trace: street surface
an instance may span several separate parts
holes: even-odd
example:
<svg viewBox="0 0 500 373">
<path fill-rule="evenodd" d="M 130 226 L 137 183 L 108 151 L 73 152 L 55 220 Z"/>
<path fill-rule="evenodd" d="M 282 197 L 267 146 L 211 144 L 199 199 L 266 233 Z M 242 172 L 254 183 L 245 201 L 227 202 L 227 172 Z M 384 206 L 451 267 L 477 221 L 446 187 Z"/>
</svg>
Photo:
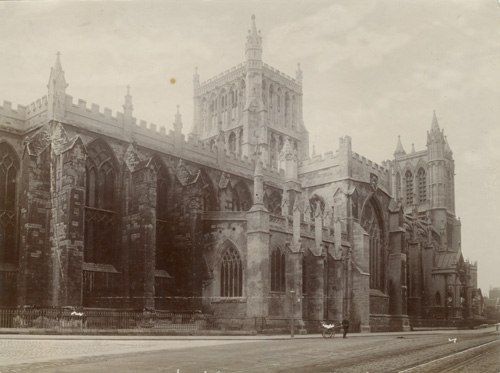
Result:
<svg viewBox="0 0 500 373">
<path fill-rule="evenodd" d="M 194 372 L 206 373 L 247 372 L 323 372 L 327 373 L 394 372 L 428 373 L 433 372 L 463 372 L 500 373 L 500 331 L 491 328 L 476 330 L 396 333 L 352 334 L 346 340 L 338 336 L 332 339 L 324 339 L 319 335 L 297 336 L 293 339 L 285 336 L 221 337 L 139 337 L 0 335 L 0 372 L 157 372 L 187 373 Z"/>
</svg>

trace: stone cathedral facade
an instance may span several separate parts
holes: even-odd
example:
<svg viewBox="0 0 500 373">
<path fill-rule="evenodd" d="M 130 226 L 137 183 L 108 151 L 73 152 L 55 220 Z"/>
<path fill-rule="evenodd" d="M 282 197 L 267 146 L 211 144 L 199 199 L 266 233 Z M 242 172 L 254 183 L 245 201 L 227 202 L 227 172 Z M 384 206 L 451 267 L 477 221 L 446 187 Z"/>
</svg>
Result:
<svg viewBox="0 0 500 373">
<path fill-rule="evenodd" d="M 319 320 L 339 320 L 348 316 L 355 331 L 408 330 L 411 320 L 434 318 L 465 319 L 474 317 L 478 266 L 463 260 L 460 239 L 460 223 L 454 212 L 454 162 L 450 148 L 434 115 L 427 137 L 427 149 L 406 153 L 399 141 L 393 159 L 378 165 L 354 152 L 351 137 L 341 137 L 336 152 L 310 156 L 308 134 L 302 115 L 302 73 L 299 66 L 294 79 L 262 62 L 262 39 L 253 21 L 246 40 L 244 63 L 204 82 L 194 74 L 194 123 L 190 134 L 185 137 L 180 112 L 176 114 L 172 131 L 135 119 L 130 91 L 125 96 L 123 112 L 114 113 L 72 98 L 67 92 L 67 84 L 59 55 L 50 74 L 47 96 L 16 109 L 6 100 L 0 110 L 0 308 L 25 306 L 115 309 L 197 310 L 212 316 L 245 319 L 244 327 L 253 328 L 255 318 L 265 318 L 268 325 L 284 325 L 290 320 L 293 299 L 295 320 L 302 327 L 315 330 Z"/>
</svg>

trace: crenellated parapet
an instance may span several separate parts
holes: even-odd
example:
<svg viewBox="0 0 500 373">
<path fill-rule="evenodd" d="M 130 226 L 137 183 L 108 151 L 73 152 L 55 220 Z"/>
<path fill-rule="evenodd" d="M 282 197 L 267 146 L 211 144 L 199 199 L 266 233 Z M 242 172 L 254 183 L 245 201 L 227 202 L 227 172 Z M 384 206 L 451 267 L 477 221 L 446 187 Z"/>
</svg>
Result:
<svg viewBox="0 0 500 373">
<path fill-rule="evenodd" d="M 24 132 L 25 128 L 26 106 L 18 105 L 16 109 L 13 109 L 11 102 L 7 101 L 3 101 L 3 106 L 0 106 L 0 129 L 20 133 Z"/>
<path fill-rule="evenodd" d="M 374 172 L 380 173 L 385 175 L 389 173 L 388 169 L 362 156 L 355 152 L 353 152 L 353 159 L 359 162 L 365 167 Z"/>
<path fill-rule="evenodd" d="M 244 79 L 245 77 L 246 69 L 245 64 L 242 63 L 217 75 L 201 83 L 199 87 L 195 89 L 194 96 L 202 96 L 207 93 L 230 84 L 239 79 Z"/>
<path fill-rule="evenodd" d="M 24 133 L 47 122 L 47 95 L 27 105 L 17 105 L 16 109 L 12 108 L 12 103 L 8 101 L 4 101 L 2 106 L 0 106 L 0 127 L 12 132 L 19 133 Z"/>
<path fill-rule="evenodd" d="M 269 65 L 264 63 L 263 66 L 263 74 L 264 78 L 270 79 L 276 82 L 290 90 L 291 90 L 299 94 L 303 93 L 302 92 L 302 85 L 298 83 L 296 79 L 291 77 L 288 75 L 276 69 Z"/>
</svg>

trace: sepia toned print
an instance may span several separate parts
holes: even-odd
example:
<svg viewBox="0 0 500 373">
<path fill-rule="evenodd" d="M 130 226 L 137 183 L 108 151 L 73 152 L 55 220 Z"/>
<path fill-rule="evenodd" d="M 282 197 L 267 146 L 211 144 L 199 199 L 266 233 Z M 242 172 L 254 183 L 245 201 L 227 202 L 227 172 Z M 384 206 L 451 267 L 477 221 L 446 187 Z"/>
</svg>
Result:
<svg viewBox="0 0 500 373">
<path fill-rule="evenodd" d="M 455 124 L 447 118 L 447 104 L 419 110 L 419 126 L 399 132 L 373 129 L 378 124 L 364 123 L 371 135 L 356 142 L 362 127 L 352 115 L 346 124 L 322 123 L 321 112 L 330 110 L 324 105 L 315 117 L 306 106 L 330 93 L 308 86 L 307 75 L 319 75 L 317 59 L 306 58 L 307 63 L 277 59 L 278 52 L 270 47 L 282 46 L 285 58 L 291 56 L 290 45 L 281 45 L 275 30 L 268 25 L 270 43 L 266 44 L 267 33 L 259 30 L 260 23 L 270 24 L 270 14 L 248 15 L 238 17 L 249 29 L 237 36 L 227 35 L 227 43 L 239 50 L 240 61 L 226 67 L 226 45 L 210 44 L 210 57 L 224 61 L 209 67 L 214 76 L 202 79 L 203 66 L 182 56 L 182 63 L 193 66 L 188 80 L 183 69 L 159 76 L 163 88 L 180 100 L 154 105 L 172 113 L 171 125 L 157 125 L 139 118 L 138 90 L 145 95 L 139 79 L 116 84 L 112 68 L 121 60 L 108 55 L 99 64 L 109 72 L 86 83 L 98 92 L 100 86 L 113 85 L 115 95 L 122 96 L 119 112 L 80 98 L 63 50 L 55 49 L 46 92 L 27 106 L 3 101 L 0 116 L 0 328 L 23 333 L 35 330 L 60 334 L 110 334 L 178 336 L 235 335 L 257 336 L 289 334 L 295 338 L 324 334 L 327 326 L 331 337 L 342 332 L 346 344 L 366 333 L 470 329 L 496 321 L 498 305 L 491 305 L 479 283 L 482 267 L 471 242 L 462 238 L 470 219 L 460 220 L 462 198 L 457 171 L 465 161 L 445 134 Z M 409 32 L 401 32 L 375 54 L 378 61 L 353 56 L 348 65 L 366 74 L 383 62 L 386 55 L 408 43 Z M 70 17 L 74 9 L 97 10 L 91 4 L 61 5 Z M 358 9 L 320 3 L 316 6 L 334 13 Z M 366 20 L 379 9 L 372 5 L 369 10 L 358 10 Z M 148 75 L 153 75 L 162 61 L 150 60 Z M 396 105 L 398 98 L 384 98 L 379 105 Z M 189 84 L 190 104 L 180 97 Z M 137 13 L 141 16 L 156 8 L 151 4 Z M 370 155 L 381 153 L 384 161 L 372 160 Z M 289 33 L 305 40 L 292 25 Z M 310 25 L 315 16 L 308 14 L 303 21 Z M 108 3 L 103 3 L 103 12 L 114 8 Z M 48 9 L 33 5 L 35 13 Z M 327 144 L 326 154 L 316 152 Z M 44 80 L 43 66 L 37 80 Z M 212 366 L 222 372 L 228 366 Z M 185 37 L 191 41 L 192 27 Z M 73 50 L 67 59 L 74 62 Z"/>
</svg>

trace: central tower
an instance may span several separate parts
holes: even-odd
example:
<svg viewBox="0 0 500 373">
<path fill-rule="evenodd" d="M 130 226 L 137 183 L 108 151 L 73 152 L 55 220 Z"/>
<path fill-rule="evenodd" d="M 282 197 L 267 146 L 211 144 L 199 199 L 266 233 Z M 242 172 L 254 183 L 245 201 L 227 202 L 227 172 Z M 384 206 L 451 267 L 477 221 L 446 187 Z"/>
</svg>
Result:
<svg viewBox="0 0 500 373">
<path fill-rule="evenodd" d="M 252 157 L 258 145 L 263 164 L 269 168 L 279 169 L 279 156 L 287 139 L 300 158 L 308 158 L 308 133 L 304 125 L 302 115 L 302 73 L 299 66 L 294 79 L 264 63 L 262 59 L 262 37 L 257 29 L 254 16 L 252 16 L 251 28 L 248 32 L 245 48 L 245 62 L 200 84 L 197 70 L 194 76 L 194 121 L 191 133 L 200 141 L 212 147 L 221 136 L 225 152 L 240 157 Z"/>
</svg>

